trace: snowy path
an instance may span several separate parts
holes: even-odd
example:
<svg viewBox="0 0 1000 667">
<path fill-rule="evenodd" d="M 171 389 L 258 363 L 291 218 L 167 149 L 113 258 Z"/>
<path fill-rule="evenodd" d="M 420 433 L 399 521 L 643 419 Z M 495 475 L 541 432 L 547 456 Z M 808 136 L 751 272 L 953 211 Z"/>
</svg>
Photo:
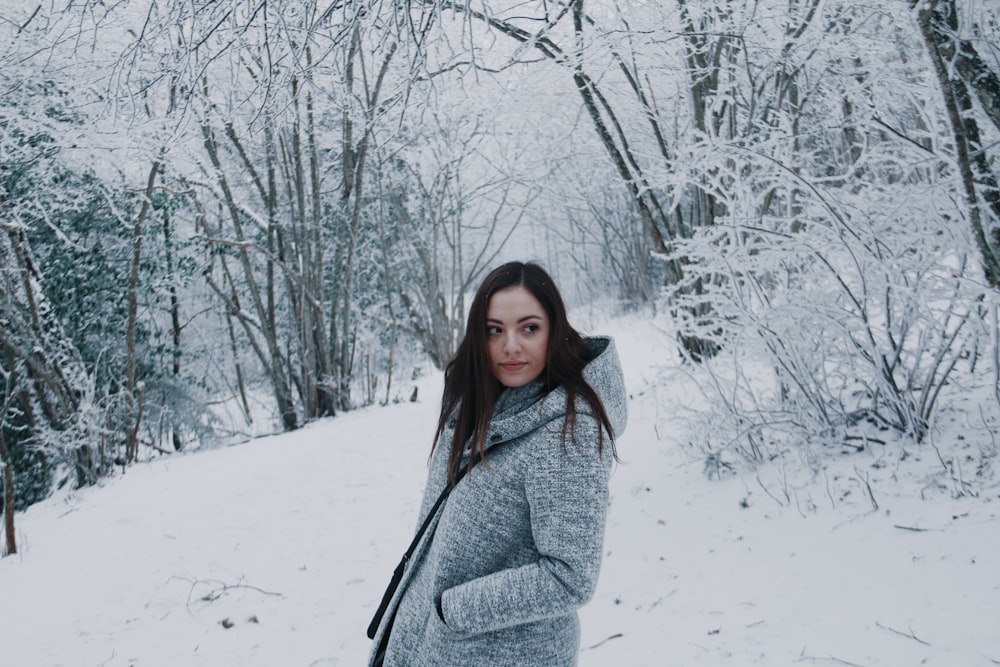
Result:
<svg viewBox="0 0 1000 667">
<path fill-rule="evenodd" d="M 369 645 L 363 630 L 413 527 L 434 420 L 434 382 L 421 388 L 422 402 L 360 411 L 315 424 L 292 434 L 135 467 L 106 485 L 40 504 L 18 517 L 22 554 L 0 561 L 0 653 L 6 666 L 290 666 L 363 664 Z M 1000 664 L 1000 524 L 997 499 L 920 501 L 916 485 L 876 486 L 877 513 L 861 497 L 832 505 L 821 488 L 783 508 L 753 479 L 709 481 L 670 444 L 672 406 L 687 397 L 681 381 L 656 388 L 649 386 L 649 360 L 668 354 L 648 344 L 649 332 L 623 326 L 618 335 L 633 396 L 629 429 L 619 446 L 624 463 L 614 472 L 604 571 L 596 598 L 583 612 L 582 667 L 617 665 L 827 665 L 975 667 Z M 844 469 L 865 468 L 866 460 L 855 456 Z"/>
</svg>

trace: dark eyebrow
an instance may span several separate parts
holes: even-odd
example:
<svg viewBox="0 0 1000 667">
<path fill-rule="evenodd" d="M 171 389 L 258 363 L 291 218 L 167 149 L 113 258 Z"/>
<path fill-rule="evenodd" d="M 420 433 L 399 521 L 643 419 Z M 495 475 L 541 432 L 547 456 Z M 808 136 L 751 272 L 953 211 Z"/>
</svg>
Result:
<svg viewBox="0 0 1000 667">
<path fill-rule="evenodd" d="M 516 323 L 520 324 L 533 319 L 539 320 L 543 319 L 541 315 L 531 314 L 533 315 L 528 315 L 519 319 Z M 493 323 L 498 324 L 503 324 L 502 321 L 492 318 L 487 318 L 487 324 Z"/>
</svg>

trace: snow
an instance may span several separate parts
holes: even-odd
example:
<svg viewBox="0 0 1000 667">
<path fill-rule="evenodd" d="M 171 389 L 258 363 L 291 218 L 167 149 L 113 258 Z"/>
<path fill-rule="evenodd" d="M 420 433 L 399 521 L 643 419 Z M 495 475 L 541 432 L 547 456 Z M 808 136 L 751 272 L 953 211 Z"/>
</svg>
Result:
<svg viewBox="0 0 1000 667">
<path fill-rule="evenodd" d="M 581 665 L 923 665 L 957 667 L 1000 664 L 1000 526 L 996 493 L 957 497 L 934 473 L 934 454 L 896 446 L 830 461 L 821 478 L 809 480 L 779 467 L 712 480 L 678 445 L 693 394 L 690 374 L 680 372 L 669 338 L 637 316 L 603 323 L 619 342 L 631 397 L 629 429 L 618 443 L 622 463 L 614 471 L 603 575 L 595 598 L 582 612 Z M 364 630 L 414 526 L 440 389 L 439 375 L 421 380 L 420 401 L 354 411 L 281 436 L 137 465 L 99 486 L 50 499 L 17 516 L 20 553 L 0 561 L 0 649 L 4 665 L 80 666 L 363 665 L 369 646 Z"/>
</svg>

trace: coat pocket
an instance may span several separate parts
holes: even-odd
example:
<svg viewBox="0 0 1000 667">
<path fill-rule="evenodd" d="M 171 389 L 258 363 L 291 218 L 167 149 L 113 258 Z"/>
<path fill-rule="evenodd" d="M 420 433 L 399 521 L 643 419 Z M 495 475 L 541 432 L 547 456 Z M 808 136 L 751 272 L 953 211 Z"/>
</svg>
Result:
<svg viewBox="0 0 1000 667">
<path fill-rule="evenodd" d="M 433 605 L 428 612 L 429 617 L 425 632 L 424 642 L 421 648 L 421 659 L 419 667 L 468 667 L 469 665 L 482 664 L 482 647 L 478 645 L 477 636 L 455 631 L 446 624 L 439 616 Z"/>
</svg>

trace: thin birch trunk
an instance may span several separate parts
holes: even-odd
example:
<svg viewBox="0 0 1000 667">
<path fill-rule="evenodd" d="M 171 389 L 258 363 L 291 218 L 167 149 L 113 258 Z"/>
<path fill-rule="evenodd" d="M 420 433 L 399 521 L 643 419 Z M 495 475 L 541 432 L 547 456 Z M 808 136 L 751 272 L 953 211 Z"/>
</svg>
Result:
<svg viewBox="0 0 1000 667">
<path fill-rule="evenodd" d="M 20 391 L 17 387 L 13 387 L 8 393 L 5 401 L 0 411 L 0 465 L 3 471 L 3 483 L 4 493 L 3 500 L 4 532 L 5 538 L 3 551 L 0 555 L 4 557 L 17 553 L 15 521 L 16 490 L 13 463 L 6 445 L 3 426 L 8 412 Z"/>
<path fill-rule="evenodd" d="M 148 175 L 142 205 L 133 225 L 132 234 L 132 258 L 127 288 L 128 298 L 128 311 L 126 331 L 126 349 L 127 353 L 126 376 L 126 394 L 129 410 L 126 416 L 125 430 L 126 434 L 126 459 L 130 464 L 136 460 L 137 453 L 138 433 L 141 426 L 142 412 L 142 391 L 137 403 L 136 394 L 137 387 L 136 356 L 136 338 L 138 299 L 138 287 L 139 273 L 142 255 L 142 240 L 143 226 L 152 207 L 152 197 L 158 172 L 162 165 L 158 159 L 152 165 Z"/>
<path fill-rule="evenodd" d="M 221 165 L 216 142 L 208 125 L 202 125 L 203 143 L 212 165 L 234 230 L 238 247 L 238 257 L 243 270 L 242 285 L 250 295 L 260 332 L 264 339 L 267 353 L 255 342 L 253 332 L 237 300 L 228 296 L 216 285 L 211 285 L 226 301 L 232 313 L 238 316 L 251 339 L 255 351 L 268 371 L 284 430 L 294 430 L 298 425 L 298 419 L 285 370 L 275 328 L 263 325 L 268 322 L 268 308 L 264 305 L 247 249 L 240 211 Z M 230 275 L 230 284 L 235 295 L 235 285 Z"/>
</svg>

